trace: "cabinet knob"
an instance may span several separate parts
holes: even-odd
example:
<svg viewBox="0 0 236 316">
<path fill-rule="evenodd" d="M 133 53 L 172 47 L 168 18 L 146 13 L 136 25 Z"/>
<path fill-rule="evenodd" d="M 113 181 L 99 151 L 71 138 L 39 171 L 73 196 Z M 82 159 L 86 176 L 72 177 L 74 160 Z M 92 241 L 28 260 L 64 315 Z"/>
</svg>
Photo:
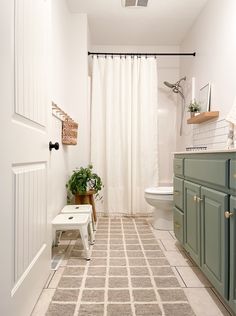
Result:
<svg viewBox="0 0 236 316">
<path fill-rule="evenodd" d="M 225 213 L 224 214 L 226 219 L 229 219 L 232 215 L 233 217 L 233 212 L 225 211 Z"/>
<path fill-rule="evenodd" d="M 197 196 L 197 201 L 200 202 L 204 201 L 203 200 L 202 198 L 198 197 Z"/>
<path fill-rule="evenodd" d="M 180 195 L 180 191 L 175 190 L 174 193 L 175 196 L 179 196 Z"/>
<path fill-rule="evenodd" d="M 193 197 L 193 201 L 196 202 L 198 201 L 198 199 L 197 195 L 194 195 Z"/>
<path fill-rule="evenodd" d="M 177 222 L 174 222 L 174 225 L 176 229 L 178 229 L 182 226 Z"/>
</svg>

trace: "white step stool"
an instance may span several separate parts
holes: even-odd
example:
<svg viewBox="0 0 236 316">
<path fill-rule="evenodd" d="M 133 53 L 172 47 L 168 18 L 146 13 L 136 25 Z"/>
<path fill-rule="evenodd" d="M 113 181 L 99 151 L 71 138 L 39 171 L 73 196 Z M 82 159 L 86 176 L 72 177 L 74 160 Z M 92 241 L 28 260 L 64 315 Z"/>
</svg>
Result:
<svg viewBox="0 0 236 316">
<path fill-rule="evenodd" d="M 92 205 L 88 204 L 85 204 L 81 205 L 67 205 L 62 208 L 61 213 L 66 214 L 70 213 L 73 214 L 89 214 L 90 216 L 89 232 L 90 236 L 90 243 L 93 244 L 94 244 L 94 235 L 93 231 L 95 231 L 95 225 L 93 221 L 92 210 Z"/>
<path fill-rule="evenodd" d="M 71 230 L 79 230 L 80 232 L 81 238 L 83 245 L 84 248 L 86 252 L 86 260 L 90 260 L 90 253 L 88 239 L 88 227 L 90 224 L 90 218 L 89 214 L 85 214 L 71 213 L 65 214 L 60 214 L 55 217 L 52 222 L 54 235 L 55 237 L 55 232 L 58 230 L 62 231 Z"/>
</svg>

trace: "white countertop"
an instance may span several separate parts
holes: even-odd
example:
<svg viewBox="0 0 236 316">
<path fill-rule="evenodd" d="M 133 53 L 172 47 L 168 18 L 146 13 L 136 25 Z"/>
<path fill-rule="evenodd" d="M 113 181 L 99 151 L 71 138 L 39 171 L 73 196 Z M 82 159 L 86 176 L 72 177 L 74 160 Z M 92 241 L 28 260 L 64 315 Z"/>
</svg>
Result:
<svg viewBox="0 0 236 316">
<path fill-rule="evenodd" d="M 217 149 L 201 150 L 197 151 L 196 149 L 196 151 L 192 150 L 179 152 L 173 152 L 173 154 L 202 154 L 206 153 L 204 154 L 213 153 L 235 153 L 236 155 L 236 148 L 232 149 Z"/>
</svg>

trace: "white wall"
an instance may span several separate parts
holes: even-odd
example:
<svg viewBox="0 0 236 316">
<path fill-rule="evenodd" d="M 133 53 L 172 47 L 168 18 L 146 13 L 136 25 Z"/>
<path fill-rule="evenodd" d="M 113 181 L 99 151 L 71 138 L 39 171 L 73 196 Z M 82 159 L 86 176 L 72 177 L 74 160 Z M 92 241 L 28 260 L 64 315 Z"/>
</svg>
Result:
<svg viewBox="0 0 236 316">
<path fill-rule="evenodd" d="M 220 116 L 218 122 L 207 123 L 194 128 L 195 142 L 201 138 L 202 143 L 208 143 L 210 147 L 224 147 L 226 132 L 226 125 L 224 119 L 233 104 L 233 100 L 236 95 L 236 22 L 235 14 L 236 10 L 236 0 L 209 0 L 206 6 L 203 10 L 184 40 L 181 46 L 181 51 L 196 51 L 197 55 L 195 58 L 181 58 L 180 69 L 181 76 L 186 75 L 190 81 L 193 75 L 196 79 L 196 92 L 209 81 L 212 85 L 211 110 L 220 110 Z M 193 143 L 192 134 L 192 127 L 185 126 L 184 130 L 185 136 L 178 139 L 177 145 L 180 150 Z M 189 103 L 191 90 L 189 81 L 187 84 L 187 102 Z"/>
<path fill-rule="evenodd" d="M 176 150 L 176 131 L 175 127 L 176 121 L 176 113 L 178 96 L 163 85 L 163 81 L 167 81 L 174 82 L 179 79 L 179 57 L 161 56 L 157 58 L 158 72 L 158 101 L 159 123 L 159 183 L 164 184 L 172 183 L 173 174 L 172 163 L 172 152 Z M 104 46 L 92 45 L 90 49 L 94 52 L 129 52 L 133 53 L 164 52 L 179 52 L 179 46 L 113 46 Z"/>
<path fill-rule="evenodd" d="M 51 140 L 54 142 L 57 141 L 60 143 L 60 149 L 57 151 L 52 151 L 50 156 L 50 172 L 49 176 L 50 182 L 49 210 L 52 217 L 54 217 L 66 203 L 66 192 L 65 185 L 72 170 L 77 167 L 88 164 L 89 154 L 89 126 L 88 121 L 87 90 L 88 62 L 87 53 L 87 16 L 84 14 L 70 14 L 65 0 L 52 0 L 52 82 L 52 100 L 75 120 L 79 124 L 78 135 L 78 142 L 77 146 L 70 146 L 62 145 L 61 142 L 61 121 L 52 116 Z"/>
</svg>

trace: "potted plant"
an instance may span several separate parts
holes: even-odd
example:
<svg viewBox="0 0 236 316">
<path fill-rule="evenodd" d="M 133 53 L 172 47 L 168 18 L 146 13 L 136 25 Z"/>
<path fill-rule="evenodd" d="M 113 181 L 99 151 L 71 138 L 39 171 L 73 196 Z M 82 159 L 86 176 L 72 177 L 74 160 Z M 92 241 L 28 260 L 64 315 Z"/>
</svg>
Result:
<svg viewBox="0 0 236 316">
<path fill-rule="evenodd" d="M 192 118 L 197 112 L 200 112 L 200 104 L 195 101 L 197 100 L 193 100 L 189 105 L 188 108 L 188 113 L 189 111 Z"/>
<path fill-rule="evenodd" d="M 102 189 L 103 185 L 101 178 L 95 173 L 93 171 L 93 167 L 90 163 L 87 168 L 80 167 L 80 168 L 73 171 L 73 173 L 67 183 L 66 186 L 69 194 L 75 196 L 75 202 L 76 204 L 80 204 L 89 203 L 89 199 L 86 199 L 86 196 L 89 196 L 95 194 L 95 198 L 99 198 L 101 199 L 103 197 L 100 197 L 98 192 Z"/>
</svg>

